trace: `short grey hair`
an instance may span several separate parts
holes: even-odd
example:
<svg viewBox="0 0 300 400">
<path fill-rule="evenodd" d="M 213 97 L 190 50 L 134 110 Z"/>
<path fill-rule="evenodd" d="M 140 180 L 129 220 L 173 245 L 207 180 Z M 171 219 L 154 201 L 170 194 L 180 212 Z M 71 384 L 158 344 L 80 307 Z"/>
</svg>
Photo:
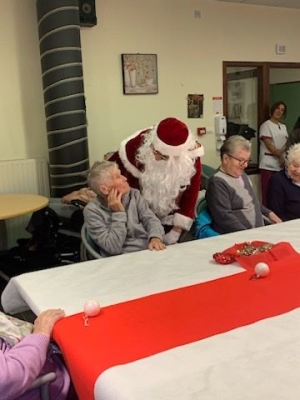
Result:
<svg viewBox="0 0 300 400">
<path fill-rule="evenodd" d="M 288 150 L 286 156 L 286 160 L 288 165 L 296 161 L 296 162 L 300 162 L 300 143 L 299 143 L 292 145 Z"/>
<path fill-rule="evenodd" d="M 238 149 L 244 150 L 250 152 L 251 150 L 251 143 L 242 136 L 240 135 L 232 135 L 224 141 L 223 145 L 221 146 L 220 153 L 221 161 L 224 154 L 227 154 L 231 155 Z"/>
<path fill-rule="evenodd" d="M 109 179 L 111 175 L 112 170 L 118 168 L 118 166 L 115 162 L 107 161 L 96 161 L 91 168 L 88 174 L 88 184 L 89 186 L 96 194 L 101 195 L 101 193 L 100 188 L 99 190 L 100 185 L 106 184 L 106 183 Z"/>
</svg>

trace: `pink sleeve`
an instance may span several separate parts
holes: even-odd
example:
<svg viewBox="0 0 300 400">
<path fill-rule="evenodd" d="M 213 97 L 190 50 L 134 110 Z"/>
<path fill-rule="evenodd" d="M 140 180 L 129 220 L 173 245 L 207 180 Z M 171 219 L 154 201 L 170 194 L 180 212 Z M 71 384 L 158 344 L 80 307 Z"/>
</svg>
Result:
<svg viewBox="0 0 300 400">
<path fill-rule="evenodd" d="M 4 400 L 15 399 L 25 392 L 31 385 L 34 380 L 38 377 L 46 360 L 47 351 L 49 344 L 49 339 L 47 336 L 40 334 L 31 334 L 23 339 L 20 343 L 11 348 L 1 339 L 0 340 L 1 351 L 0 354 L 0 400 Z"/>
</svg>

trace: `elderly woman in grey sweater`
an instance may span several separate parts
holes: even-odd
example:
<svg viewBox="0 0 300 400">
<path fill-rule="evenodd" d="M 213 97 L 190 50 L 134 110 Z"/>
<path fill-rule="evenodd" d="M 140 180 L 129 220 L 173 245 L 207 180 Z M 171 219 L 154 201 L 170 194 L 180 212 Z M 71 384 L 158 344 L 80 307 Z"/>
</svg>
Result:
<svg viewBox="0 0 300 400">
<path fill-rule="evenodd" d="M 98 196 L 84 208 L 84 219 L 88 230 L 91 237 L 98 246 L 100 255 L 104 257 L 143 250 L 147 249 L 152 250 L 162 250 L 166 247 L 163 242 L 164 230 L 160 221 L 150 209 L 147 203 L 140 194 L 139 190 L 130 188 L 125 177 L 121 175 L 121 173 L 115 162 L 104 161 L 95 163 L 89 172 L 88 179 L 89 186 Z"/>
</svg>

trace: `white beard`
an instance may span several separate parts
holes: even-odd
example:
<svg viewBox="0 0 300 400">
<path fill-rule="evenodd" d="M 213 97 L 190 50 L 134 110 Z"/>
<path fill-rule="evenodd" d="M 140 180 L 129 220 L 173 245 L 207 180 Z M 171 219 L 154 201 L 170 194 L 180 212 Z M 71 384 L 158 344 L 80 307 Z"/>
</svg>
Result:
<svg viewBox="0 0 300 400">
<path fill-rule="evenodd" d="M 194 159 L 191 158 L 188 151 L 179 157 L 171 157 L 166 161 L 163 160 L 157 161 L 151 149 L 146 142 L 140 150 L 138 158 L 139 162 L 144 165 L 144 170 L 140 179 L 141 193 L 148 203 L 152 211 L 161 219 L 162 219 L 172 212 L 179 208 L 176 202 L 180 194 L 184 192 L 186 188 L 190 183 L 191 177 L 195 174 Z"/>
</svg>

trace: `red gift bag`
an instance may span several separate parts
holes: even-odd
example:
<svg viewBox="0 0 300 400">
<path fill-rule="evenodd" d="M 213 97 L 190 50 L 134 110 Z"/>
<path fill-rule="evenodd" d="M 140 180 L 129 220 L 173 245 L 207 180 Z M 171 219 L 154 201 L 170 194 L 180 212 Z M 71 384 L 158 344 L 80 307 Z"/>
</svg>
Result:
<svg viewBox="0 0 300 400">
<path fill-rule="evenodd" d="M 297 254 L 298 254 L 289 242 L 280 242 L 274 245 L 267 242 L 257 241 L 252 242 L 243 242 L 226 249 L 220 253 L 213 254 L 213 257 L 215 261 L 221 264 L 228 264 L 236 261 L 244 268 L 250 270 L 254 269 L 255 265 L 260 262 L 266 262 L 269 266 L 272 262 L 288 258 Z"/>
</svg>

